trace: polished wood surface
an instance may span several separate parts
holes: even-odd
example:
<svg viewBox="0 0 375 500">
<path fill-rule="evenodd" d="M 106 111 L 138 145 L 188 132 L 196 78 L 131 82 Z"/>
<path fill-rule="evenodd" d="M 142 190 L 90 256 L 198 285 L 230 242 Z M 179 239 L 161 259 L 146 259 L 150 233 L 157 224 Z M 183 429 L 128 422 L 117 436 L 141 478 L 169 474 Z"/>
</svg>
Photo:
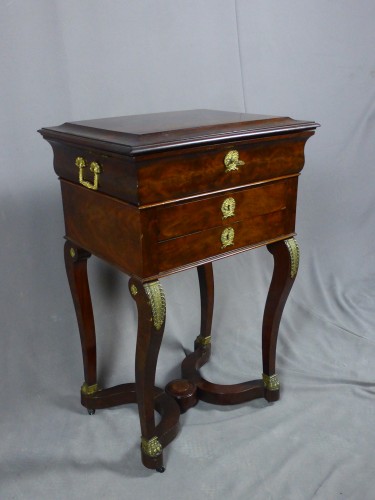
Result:
<svg viewBox="0 0 375 500">
<path fill-rule="evenodd" d="M 96 336 L 91 297 L 87 275 L 87 260 L 92 254 L 82 249 L 67 241 L 64 247 L 64 256 L 67 275 L 72 296 L 76 314 L 80 336 L 83 361 L 85 382 L 89 386 L 94 386 L 97 382 Z"/>
<path fill-rule="evenodd" d="M 43 136 L 52 142 L 53 139 L 74 145 L 93 147 L 106 152 L 113 152 L 131 156 L 158 151 L 189 146 L 199 146 L 203 144 L 218 144 L 231 140 L 296 132 L 300 131 L 313 130 L 318 126 L 315 122 L 296 120 L 287 117 L 281 117 L 213 110 L 200 109 L 139 115 L 104 118 L 66 123 L 56 127 L 47 127 L 40 130 Z"/>
<path fill-rule="evenodd" d="M 154 313 L 151 300 L 144 287 L 141 281 L 133 277 L 129 281 L 129 289 L 136 303 L 138 311 L 138 325 L 137 340 L 135 360 L 135 380 L 137 401 L 141 428 L 142 437 L 149 440 L 156 436 L 156 427 L 154 411 L 154 389 L 157 360 L 163 336 L 165 324 L 165 315 L 161 325 L 158 328 L 153 320 Z M 162 452 L 154 457 L 149 457 L 142 449 L 142 460 L 145 466 L 149 468 L 159 468 L 163 466 L 163 459 Z"/>
<path fill-rule="evenodd" d="M 41 133 L 54 149 L 54 169 L 60 178 L 65 224 L 65 263 L 80 333 L 84 370 L 84 383 L 81 389 L 81 402 L 91 415 L 98 409 L 129 403 L 137 403 L 140 421 L 142 462 L 148 468 L 164 471 L 163 448 L 177 435 L 179 416 L 202 400 L 210 403 L 226 405 L 242 403 L 260 397 L 275 402 L 280 396 L 279 382 L 276 373 L 276 347 L 280 320 L 285 303 L 296 276 L 298 265 L 298 248 L 294 239 L 298 177 L 304 165 L 304 146 L 318 125 L 310 121 L 300 121 L 289 118 L 205 110 L 198 110 L 83 121 L 42 129 Z M 200 373 L 201 366 L 209 360 L 211 352 L 214 293 L 213 261 L 264 245 L 274 256 L 274 271 L 264 311 L 262 334 L 263 378 L 232 385 L 220 385 L 205 380 Z M 102 389 L 97 379 L 95 327 L 87 273 L 87 260 L 92 253 L 130 275 L 129 290 L 138 310 L 138 327 L 135 360 L 135 382 Z M 194 342 L 194 349 L 181 363 L 181 379 L 171 381 L 164 390 L 155 387 L 155 373 L 165 325 L 166 304 L 160 278 L 190 267 L 197 267 L 201 302 L 201 326 Z M 160 423 L 155 422 L 155 410 L 161 414 Z"/>
<path fill-rule="evenodd" d="M 191 196 L 246 186 L 262 181 L 276 179 L 297 174 L 302 170 L 304 163 L 304 147 L 307 140 L 312 134 L 311 132 L 302 132 L 283 136 L 263 137 L 222 144 L 215 147 L 211 146 L 199 147 L 193 149 L 175 150 L 141 156 L 136 158 L 137 165 L 139 164 L 138 178 L 139 182 L 139 204 L 146 204 L 158 203 Z M 240 160 L 245 163 L 238 170 L 226 172 L 224 160 L 227 154 L 234 150 L 238 151 Z"/>
<path fill-rule="evenodd" d="M 133 206 L 111 197 L 81 187 L 73 183 L 61 179 L 61 185 L 66 235 L 67 239 L 84 248 L 107 261 L 118 266 L 121 270 L 128 274 L 143 276 L 141 216 L 140 212 Z"/>
<path fill-rule="evenodd" d="M 258 186 L 243 189 L 231 190 L 219 195 L 215 195 L 181 203 L 163 206 L 158 209 L 158 241 L 166 240 L 215 227 L 230 225 L 236 222 L 243 221 L 258 216 L 286 209 L 294 211 L 297 185 L 297 178 L 293 177 L 288 179 Z M 235 206 L 233 215 L 225 217 L 222 210 L 223 203 L 229 198 L 233 198 Z"/>
<path fill-rule="evenodd" d="M 187 265 L 191 262 L 199 262 L 225 254 L 229 250 L 235 251 L 238 249 L 244 250 L 256 245 L 260 242 L 266 242 L 270 241 L 274 238 L 286 238 L 294 233 L 294 225 L 292 221 L 286 217 L 284 210 L 271 213 L 252 218 L 251 224 L 245 221 L 236 222 L 230 226 L 234 231 L 234 243 L 224 248 L 221 238 L 223 231 L 223 227 L 218 227 L 206 230 L 201 233 L 195 233 L 178 238 L 159 243 L 159 268 L 162 271 Z"/>
<path fill-rule="evenodd" d="M 262 343 L 263 375 L 272 376 L 276 371 L 276 347 L 280 322 L 285 304 L 295 279 L 291 271 L 291 257 L 288 248 L 284 241 L 279 241 L 267 246 L 268 251 L 273 255 L 274 261 L 274 269 L 265 307 L 263 318 L 262 333 Z M 270 391 L 265 388 L 265 397 L 269 402 L 276 401 L 279 397 L 279 390 Z"/>
</svg>

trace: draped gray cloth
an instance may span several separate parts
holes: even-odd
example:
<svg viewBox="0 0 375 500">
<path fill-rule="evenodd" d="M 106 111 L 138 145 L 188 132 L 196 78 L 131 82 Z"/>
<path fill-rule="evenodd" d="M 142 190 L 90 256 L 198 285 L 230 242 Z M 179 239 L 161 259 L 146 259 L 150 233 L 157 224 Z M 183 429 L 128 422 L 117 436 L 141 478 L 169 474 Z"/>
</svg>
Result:
<svg viewBox="0 0 375 500">
<path fill-rule="evenodd" d="M 197 499 L 375 499 L 374 449 L 375 383 L 375 173 L 375 3 L 371 0 L 268 0 L 207 0 L 109 1 L 91 0 L 2 0 L 0 20 L 0 236 L 0 314 L 1 336 L 0 363 L 0 499 Z M 135 404 L 97 412 L 92 418 L 79 404 L 79 391 L 83 376 L 78 333 L 62 257 L 64 228 L 58 181 L 53 171 L 51 147 L 35 132 L 39 127 L 92 118 L 197 108 L 208 108 L 276 115 L 320 122 L 322 126 L 306 145 L 306 165 L 300 178 L 297 217 L 297 238 L 301 248 L 301 266 L 281 322 L 276 366 L 282 385 L 281 400 L 273 405 L 260 400 L 228 408 L 201 403 L 181 418 L 181 434 L 165 451 L 166 473 L 158 474 L 144 469 L 139 458 L 140 429 Z M 202 370 L 205 377 L 217 383 L 235 383 L 261 376 L 261 324 L 263 307 L 272 270 L 272 257 L 263 248 L 214 263 L 216 295 L 211 361 Z M 99 377 L 102 387 L 133 381 L 137 311 L 127 291 L 127 277 L 93 257 L 89 265 L 98 339 Z M 191 349 L 199 328 L 199 292 L 196 272 L 192 270 L 161 280 L 167 297 L 167 323 L 157 371 L 157 384 L 162 387 L 178 374 L 185 350 Z"/>
</svg>

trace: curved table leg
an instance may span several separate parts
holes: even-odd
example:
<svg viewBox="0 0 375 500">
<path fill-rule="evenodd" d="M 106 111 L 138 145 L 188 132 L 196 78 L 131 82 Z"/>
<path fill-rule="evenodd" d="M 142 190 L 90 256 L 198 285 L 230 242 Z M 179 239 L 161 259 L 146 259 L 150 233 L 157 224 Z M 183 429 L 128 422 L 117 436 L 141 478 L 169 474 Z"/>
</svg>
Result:
<svg viewBox="0 0 375 500">
<path fill-rule="evenodd" d="M 129 383 L 105 389 L 99 388 L 97 381 L 95 325 L 87 274 L 87 260 L 92 254 L 67 241 L 64 250 L 66 270 L 75 308 L 80 334 L 85 380 L 81 388 L 81 402 L 91 415 L 97 410 L 134 402 L 138 405 L 142 432 L 142 461 L 146 467 L 163 471 L 162 447 L 166 446 L 177 435 L 180 412 L 178 404 L 162 390 L 154 386 L 156 365 L 165 323 L 165 299 L 159 281 L 143 284 L 132 278 L 129 283 L 131 293 L 137 304 L 139 317 L 136 357 L 136 383 Z M 155 427 L 154 409 L 161 414 L 161 421 Z"/>
<path fill-rule="evenodd" d="M 204 365 L 209 359 L 211 351 L 211 333 L 214 303 L 214 280 L 212 263 L 208 263 L 197 267 L 200 291 L 201 311 L 201 316 L 200 335 L 195 339 L 194 346 L 194 352 L 187 356 L 184 361 L 181 368 L 183 378 L 171 381 L 167 385 L 165 389 L 166 393 L 174 398 L 178 402 L 182 414 L 197 404 L 198 398 L 200 377 L 198 373 L 198 368 Z"/>
<path fill-rule="evenodd" d="M 262 336 L 263 370 L 262 378 L 238 384 L 228 385 L 221 385 L 212 383 L 204 379 L 199 372 L 200 367 L 208 360 L 210 353 L 210 339 L 208 331 L 211 325 L 213 305 L 213 281 L 209 269 L 199 270 L 200 276 L 202 312 L 202 327 L 201 334 L 196 341 L 195 351 L 186 357 L 182 364 L 182 374 L 185 383 L 196 387 L 195 399 L 202 400 L 211 403 L 225 405 L 239 404 L 256 398 L 263 397 L 270 402 L 276 401 L 279 397 L 279 383 L 275 370 L 276 346 L 280 321 L 285 304 L 298 270 L 299 258 L 299 251 L 297 243 L 293 237 L 266 246 L 274 258 L 274 270 L 266 302 L 263 320 Z M 178 381 L 174 381 L 167 386 L 166 391 L 171 393 L 177 400 L 179 395 L 174 386 Z M 172 383 L 172 391 L 168 390 Z M 203 318 L 206 313 L 208 318 Z"/>
<path fill-rule="evenodd" d="M 278 400 L 280 386 L 278 378 L 275 372 L 275 368 L 276 348 L 279 326 L 283 310 L 287 299 L 294 282 L 298 270 L 299 260 L 299 247 L 294 237 L 286 240 L 281 241 L 267 245 L 267 248 L 274 258 L 274 270 L 268 294 L 263 317 L 262 338 L 263 368 L 263 379 L 265 388 L 264 395 L 265 399 L 270 402 Z"/>
<path fill-rule="evenodd" d="M 195 351 L 186 357 L 182 363 L 181 367 L 183 379 L 196 387 L 195 403 L 198 399 L 210 403 L 222 405 L 231 405 L 245 402 L 264 396 L 264 387 L 263 380 L 259 379 L 238 384 L 226 385 L 215 384 L 206 380 L 200 375 L 199 370 L 208 360 L 211 352 L 211 330 L 213 310 L 214 294 L 214 284 L 213 279 L 212 264 L 207 264 L 198 269 L 201 294 L 201 335 L 196 339 L 195 346 Z M 174 381 L 166 386 L 166 392 L 171 393 L 178 401 L 176 390 L 169 391 L 171 385 L 178 381 Z M 194 405 L 190 404 L 187 409 Z M 175 389 L 174 384 L 171 389 Z"/>
<path fill-rule="evenodd" d="M 96 358 L 96 340 L 94 319 L 90 292 L 87 275 L 87 260 L 91 254 L 68 241 L 66 241 L 64 248 L 65 266 L 76 313 L 80 336 L 84 370 L 84 382 L 81 388 L 81 397 L 83 405 L 86 396 L 90 396 L 98 392 Z M 87 407 L 90 415 L 96 411 Z"/>
<path fill-rule="evenodd" d="M 135 375 L 136 395 L 140 420 L 141 432 L 141 444 L 142 462 L 148 468 L 163 472 L 163 445 L 156 431 L 154 412 L 154 388 L 157 360 L 164 331 L 166 311 L 166 304 L 163 290 L 158 280 L 144 284 L 133 277 L 129 281 L 129 290 L 136 303 L 138 311 L 138 328 L 135 363 Z"/>
<path fill-rule="evenodd" d="M 201 320 L 200 335 L 196 338 L 194 347 L 196 349 L 201 346 L 210 351 L 211 345 L 211 334 L 213 314 L 214 304 L 214 280 L 212 263 L 208 263 L 197 267 L 200 291 L 201 309 Z"/>
</svg>

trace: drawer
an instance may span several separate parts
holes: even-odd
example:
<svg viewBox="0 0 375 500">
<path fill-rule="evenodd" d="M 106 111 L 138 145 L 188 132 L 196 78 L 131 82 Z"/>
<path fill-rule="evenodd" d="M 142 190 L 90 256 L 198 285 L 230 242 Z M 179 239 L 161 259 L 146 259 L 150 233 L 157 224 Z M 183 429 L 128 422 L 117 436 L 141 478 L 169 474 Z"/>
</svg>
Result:
<svg viewBox="0 0 375 500">
<path fill-rule="evenodd" d="M 233 190 L 220 195 L 214 195 L 200 200 L 175 204 L 171 206 L 158 208 L 158 240 L 161 241 L 204 230 L 213 227 L 233 224 L 238 221 L 250 219 L 262 215 L 282 210 L 286 208 L 290 210 L 295 206 L 297 187 L 297 177 L 292 178 L 243 189 Z"/>
<path fill-rule="evenodd" d="M 171 269 L 178 269 L 223 256 L 229 253 L 234 253 L 262 244 L 291 236 L 294 232 L 294 214 L 285 209 L 262 215 L 243 221 L 236 222 L 230 225 L 217 227 L 164 241 L 158 243 L 158 249 L 159 271 L 163 273 Z"/>
<path fill-rule="evenodd" d="M 275 179 L 282 177 L 287 177 L 300 172 L 304 163 L 304 145 L 311 133 L 297 133 L 242 141 L 207 147 L 187 149 L 166 153 L 152 154 L 147 157 L 139 158 L 137 162 L 140 204 L 156 203 L 204 193 L 245 186 L 252 183 Z"/>
</svg>

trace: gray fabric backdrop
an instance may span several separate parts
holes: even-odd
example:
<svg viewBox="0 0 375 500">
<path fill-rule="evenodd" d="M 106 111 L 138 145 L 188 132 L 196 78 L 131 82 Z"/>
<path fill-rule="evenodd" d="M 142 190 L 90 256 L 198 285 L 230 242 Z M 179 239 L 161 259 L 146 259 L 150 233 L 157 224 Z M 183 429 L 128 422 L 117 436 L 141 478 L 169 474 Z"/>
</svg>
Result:
<svg viewBox="0 0 375 500">
<path fill-rule="evenodd" d="M 374 445 L 375 441 L 375 247 L 374 148 L 375 121 L 375 3 L 371 0 L 203 0 L 0 0 L 0 236 L 0 341 L 0 499 L 223 499 L 375 499 Z M 283 316 L 278 347 L 278 370 L 282 383 L 282 398 L 272 406 L 260 400 L 230 408 L 200 404 L 183 417 L 179 437 L 166 449 L 166 474 L 149 472 L 140 465 L 138 416 L 134 405 L 102 411 L 90 418 L 79 404 L 79 390 L 83 377 L 77 329 L 63 265 L 62 251 L 64 230 L 58 182 L 52 168 L 52 151 L 35 130 L 67 121 L 110 116 L 204 107 L 208 108 L 292 116 L 297 119 L 315 120 L 323 124 L 306 146 L 306 165 L 300 180 L 297 232 L 302 254 L 300 271 Z M 271 256 L 263 249 L 215 263 L 216 288 L 213 355 L 204 376 L 218 382 L 258 378 L 261 372 L 260 329 L 262 311 L 272 268 Z M 103 385 L 133 381 L 136 318 L 134 304 L 127 293 L 127 278 L 92 257 L 90 266 L 98 332 L 100 380 Z M 160 387 L 176 375 L 185 349 L 191 349 L 199 324 L 198 281 L 194 270 L 162 280 L 168 299 L 168 319 L 156 378 Z"/>
</svg>

